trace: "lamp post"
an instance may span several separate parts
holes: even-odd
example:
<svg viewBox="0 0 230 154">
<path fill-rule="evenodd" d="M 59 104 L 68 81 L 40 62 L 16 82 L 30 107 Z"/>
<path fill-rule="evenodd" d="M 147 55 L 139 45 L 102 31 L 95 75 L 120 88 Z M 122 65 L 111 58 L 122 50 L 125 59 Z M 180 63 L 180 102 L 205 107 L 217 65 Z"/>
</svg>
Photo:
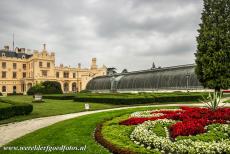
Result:
<svg viewBox="0 0 230 154">
<path fill-rule="evenodd" d="M 187 80 L 186 87 L 186 88 L 188 92 L 189 84 L 189 80 L 190 74 L 191 73 L 187 72 L 186 77 L 186 82 Z"/>
</svg>

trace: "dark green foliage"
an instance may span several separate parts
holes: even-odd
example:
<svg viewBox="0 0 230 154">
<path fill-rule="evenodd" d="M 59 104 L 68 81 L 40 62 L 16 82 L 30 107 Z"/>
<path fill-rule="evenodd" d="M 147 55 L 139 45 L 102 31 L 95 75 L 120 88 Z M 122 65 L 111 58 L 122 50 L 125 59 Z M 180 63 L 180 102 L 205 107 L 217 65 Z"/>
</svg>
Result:
<svg viewBox="0 0 230 154">
<path fill-rule="evenodd" d="M 42 94 L 44 94 L 45 88 L 42 84 L 37 84 L 35 85 L 28 90 L 27 93 L 29 95 Z"/>
<path fill-rule="evenodd" d="M 204 95 L 197 93 L 194 94 L 190 93 L 178 94 L 173 93 L 163 94 L 138 94 L 111 94 L 107 93 L 109 94 L 87 94 L 77 95 L 74 97 L 74 101 L 81 102 L 92 102 L 99 103 L 120 104 L 128 105 L 131 104 L 138 104 L 151 103 L 178 102 L 195 101 L 199 101 L 203 98 L 202 96 Z"/>
<path fill-rule="evenodd" d="M 62 94 L 63 93 L 61 88 L 61 84 L 59 82 L 55 81 L 46 81 L 41 84 L 45 87 L 45 89 L 44 93 L 47 94 Z"/>
<path fill-rule="evenodd" d="M 41 94 L 61 94 L 63 93 L 61 88 L 61 84 L 59 82 L 53 81 L 46 81 L 44 82 L 40 83 L 42 84 L 38 84 L 30 88 L 27 92 L 28 95 Z"/>
<path fill-rule="evenodd" d="M 8 96 L 21 95 L 23 95 L 23 93 L 7 93 L 7 97 Z"/>
<path fill-rule="evenodd" d="M 43 96 L 44 99 L 48 99 L 61 100 L 73 100 L 75 96 L 73 95 L 47 95 Z"/>
<path fill-rule="evenodd" d="M 0 98 L 0 102 L 5 103 L 11 104 L 10 106 L 6 107 L 0 108 L 0 120 L 6 119 L 17 115 L 27 115 L 31 113 L 33 109 L 33 106 L 31 104 L 23 103 L 16 103 L 12 101 L 5 100 L 1 100 Z"/>
<path fill-rule="evenodd" d="M 206 87 L 214 89 L 218 91 L 222 88 L 227 90 L 230 86 L 230 0 L 204 0 L 204 8 L 202 14 L 202 19 L 201 17 L 202 22 L 198 31 L 199 35 L 197 38 L 197 53 L 195 54 L 196 58 L 196 66 L 195 71 L 197 75 L 200 82 Z"/>
</svg>

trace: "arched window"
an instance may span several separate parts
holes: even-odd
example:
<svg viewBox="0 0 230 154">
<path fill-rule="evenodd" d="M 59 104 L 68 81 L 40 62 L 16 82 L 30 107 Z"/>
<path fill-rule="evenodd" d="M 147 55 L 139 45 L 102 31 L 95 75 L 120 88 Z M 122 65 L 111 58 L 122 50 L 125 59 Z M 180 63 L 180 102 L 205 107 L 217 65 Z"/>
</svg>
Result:
<svg viewBox="0 0 230 154">
<path fill-rule="evenodd" d="M 66 81 L 66 83 L 64 83 L 64 92 L 68 92 L 69 90 L 69 85 Z"/>
<path fill-rule="evenodd" d="M 74 81 L 74 83 L 72 83 L 72 92 L 76 92 L 77 90 L 77 85 Z"/>
<path fill-rule="evenodd" d="M 2 92 L 6 92 L 6 86 L 2 86 Z"/>
</svg>

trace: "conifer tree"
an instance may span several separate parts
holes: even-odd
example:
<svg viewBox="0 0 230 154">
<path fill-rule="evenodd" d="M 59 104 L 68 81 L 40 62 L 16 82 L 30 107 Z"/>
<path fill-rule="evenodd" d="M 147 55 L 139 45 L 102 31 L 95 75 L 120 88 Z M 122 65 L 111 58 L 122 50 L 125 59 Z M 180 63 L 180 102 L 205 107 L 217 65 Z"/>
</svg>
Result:
<svg viewBox="0 0 230 154">
<path fill-rule="evenodd" d="M 196 59 L 196 66 L 195 71 L 197 75 L 199 80 L 205 88 L 206 87 L 220 91 L 220 89 L 228 89 L 230 86 L 230 0 L 204 0 L 204 6 L 201 19 L 202 22 L 198 31 L 199 34 L 197 38 L 197 52 L 195 53 Z"/>
</svg>

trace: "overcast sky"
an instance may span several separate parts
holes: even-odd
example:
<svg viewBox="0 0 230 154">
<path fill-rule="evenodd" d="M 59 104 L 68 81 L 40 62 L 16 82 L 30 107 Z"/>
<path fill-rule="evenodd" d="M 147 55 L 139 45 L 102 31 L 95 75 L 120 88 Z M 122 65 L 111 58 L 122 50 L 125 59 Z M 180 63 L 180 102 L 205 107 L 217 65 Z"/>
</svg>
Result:
<svg viewBox="0 0 230 154">
<path fill-rule="evenodd" d="M 78 63 L 82 63 L 83 67 L 88 67 L 92 57 L 97 57 L 99 65 L 105 64 L 108 67 L 116 67 L 119 71 L 126 67 L 129 71 L 134 70 L 149 69 L 154 61 L 156 66 L 169 66 L 194 63 L 194 53 L 196 50 L 196 40 L 198 25 L 200 22 L 202 7 L 202 0 L 0 0 L 0 46 L 9 45 L 12 47 L 12 34 L 14 31 L 15 37 L 15 46 L 41 50 L 43 42 L 47 44 L 47 49 L 56 52 L 56 65 L 61 63 L 76 67 Z"/>
</svg>

